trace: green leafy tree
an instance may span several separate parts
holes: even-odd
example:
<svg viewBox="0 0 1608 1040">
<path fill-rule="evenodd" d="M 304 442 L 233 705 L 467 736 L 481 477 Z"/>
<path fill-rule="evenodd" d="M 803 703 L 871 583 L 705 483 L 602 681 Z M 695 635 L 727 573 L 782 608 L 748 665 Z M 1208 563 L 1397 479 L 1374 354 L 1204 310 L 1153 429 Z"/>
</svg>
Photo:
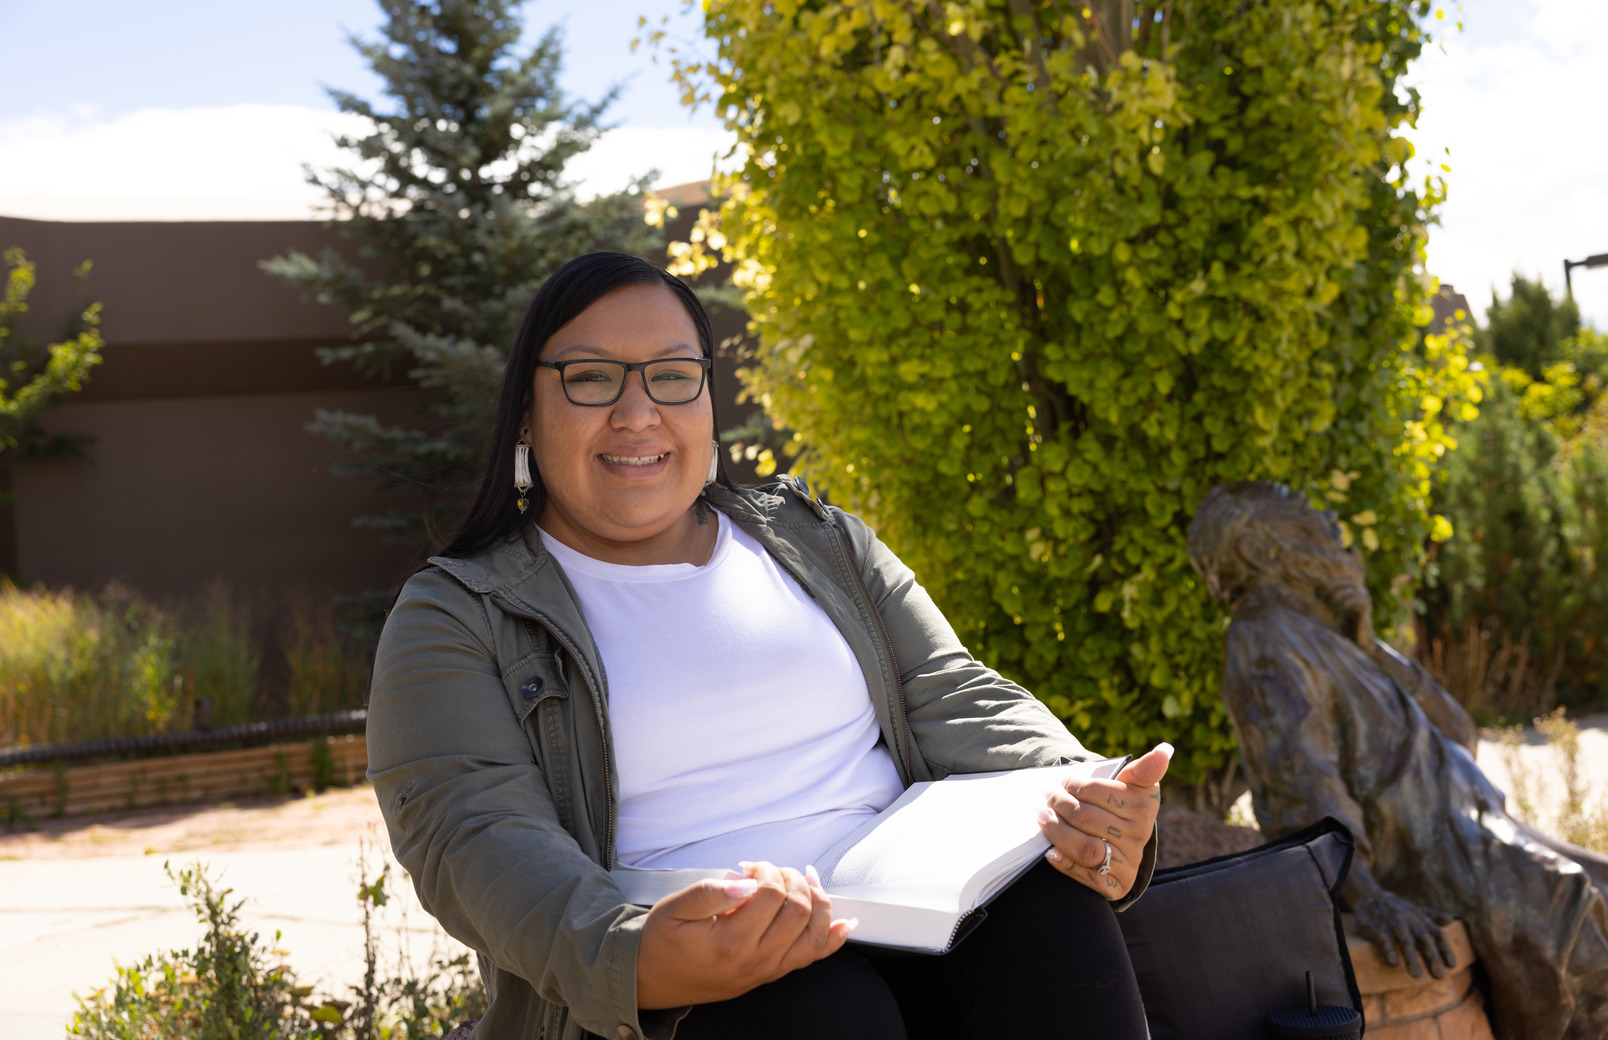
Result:
<svg viewBox="0 0 1608 1040">
<path fill-rule="evenodd" d="M 16 572 L 10 471 L 20 462 L 75 453 L 82 444 L 82 438 L 64 434 L 47 434 L 38 421 L 39 416 L 64 395 L 79 390 L 94 366 L 100 363 L 103 341 L 98 330 L 100 305 L 91 302 L 69 322 L 59 341 L 47 344 L 25 335 L 18 326 L 29 309 L 27 299 L 36 282 L 36 266 L 15 246 L 2 254 L 5 271 L 3 295 L 0 299 L 0 529 L 0 575 Z M 91 265 L 87 260 L 76 272 L 81 282 L 87 281 Z"/>
<path fill-rule="evenodd" d="M 36 419 L 62 396 L 80 389 L 94 366 L 100 363 L 103 342 L 98 329 L 101 304 L 91 303 L 74 317 L 60 342 L 45 344 L 22 334 L 18 325 L 29 309 L 27 299 L 36 282 L 36 268 L 20 248 L 10 248 L 2 255 L 6 273 L 3 298 L 0 302 L 0 466 L 19 453 L 31 455 L 51 454 L 69 450 L 79 442 L 72 437 L 50 437 L 39 426 Z M 76 272 L 81 281 L 86 280 L 91 266 L 87 260 Z"/>
<path fill-rule="evenodd" d="M 863 512 L 919 574 L 975 652 L 1025 684 L 1097 748 L 1127 751 L 1166 737 L 1181 746 L 1174 775 L 1196 782 L 1224 763 L 1233 743 L 1217 694 L 1223 620 L 1187 565 L 1183 536 L 1196 503 L 1220 480 L 1280 479 L 1339 509 L 1349 531 L 1366 545 L 1381 631 L 1401 623 L 1426 536 L 1451 533 L 1429 510 L 1430 478 L 1450 442 L 1447 414 L 1471 414 L 1480 389 L 1459 339 L 1416 333 L 1430 318 L 1418 272 L 1440 184 L 1409 182 L 1401 128 L 1416 116 L 1418 96 L 1397 82 L 1422 45 L 1428 5 L 1417 0 L 1284 0 L 1278 3 L 845 0 L 706 0 L 703 26 L 718 55 L 677 66 L 689 93 L 710 100 L 738 136 L 745 161 L 718 213 L 706 214 L 678 259 L 683 271 L 728 259 L 760 335 L 746 385 L 780 424 L 794 431 L 799 468 L 836 499 Z"/>
<path fill-rule="evenodd" d="M 330 92 L 341 111 L 363 118 L 367 133 L 337 138 L 355 161 L 348 167 L 308 174 L 324 192 L 333 225 L 352 248 L 313 258 L 297 252 L 266 262 L 267 270 L 350 312 L 355 343 L 321 352 L 325 363 L 350 362 L 374 376 L 400 373 L 437 393 L 427 414 L 392 426 L 371 415 L 320 411 L 311 429 L 352 450 L 361 461 L 342 468 L 421 492 L 422 509 L 359 518 L 358 523 L 413 540 L 449 527 L 463 489 L 480 463 L 492 392 L 526 304 L 546 275 L 575 254 L 605 248 L 645 254 L 659 249 L 662 235 L 642 220 L 641 181 L 621 192 L 579 203 L 563 169 L 605 130 L 601 118 L 613 95 L 591 105 L 570 101 L 557 86 L 562 44 L 556 28 L 547 31 L 530 51 L 519 53 L 522 24 L 512 0 L 380 0 L 386 17 L 381 40 L 352 42 L 383 81 L 387 104 L 379 107 L 344 91 Z"/>
</svg>

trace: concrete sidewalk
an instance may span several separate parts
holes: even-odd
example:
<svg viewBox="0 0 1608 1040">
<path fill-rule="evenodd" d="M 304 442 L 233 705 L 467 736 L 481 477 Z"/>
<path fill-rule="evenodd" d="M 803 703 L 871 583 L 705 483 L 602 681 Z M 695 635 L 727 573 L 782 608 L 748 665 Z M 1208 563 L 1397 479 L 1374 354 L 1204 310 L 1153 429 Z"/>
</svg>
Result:
<svg viewBox="0 0 1608 1040">
<path fill-rule="evenodd" d="M 93 839 L 65 849 L 29 835 L 0 838 L 0 1026 L 0 1040 L 30 1040 L 63 1035 L 76 1005 L 72 994 L 90 992 L 110 982 L 116 963 L 131 963 L 155 951 L 196 946 L 203 929 L 163 870 L 165 860 L 176 870 L 200 861 L 214 878 L 246 900 L 241 922 L 261 934 L 266 946 L 283 948 L 300 982 L 315 985 L 320 995 L 346 996 L 363 975 L 361 909 L 357 896 L 360 841 L 384 831 L 351 826 L 351 810 L 373 805 L 371 792 L 357 790 L 333 795 L 351 801 L 336 830 L 308 826 L 300 836 L 249 834 L 252 809 L 231 812 L 234 833 L 224 832 L 215 846 L 174 851 L 129 852 L 115 834 L 99 846 L 118 846 L 107 855 L 96 855 Z M 393 962 L 405 951 L 417 965 L 427 958 L 434 942 L 461 951 L 420 908 L 404 875 L 392 867 L 391 904 L 382 912 L 379 931 L 384 959 Z M 371 878 L 379 871 L 382 843 L 368 851 Z"/>
<path fill-rule="evenodd" d="M 1532 726 L 1524 731 L 1521 743 L 1514 750 L 1518 767 L 1529 779 L 1536 818 L 1527 821 L 1551 834 L 1566 799 L 1562 754 Z M 1580 716 L 1574 721 L 1580 733 L 1577 766 L 1582 787 L 1586 794 L 1585 811 L 1589 814 L 1608 811 L 1608 713 Z M 1482 739 L 1476 759 L 1485 775 L 1508 796 L 1508 812 L 1517 813 L 1516 796 L 1518 788 L 1506 764 L 1506 751 L 1500 743 Z"/>
</svg>

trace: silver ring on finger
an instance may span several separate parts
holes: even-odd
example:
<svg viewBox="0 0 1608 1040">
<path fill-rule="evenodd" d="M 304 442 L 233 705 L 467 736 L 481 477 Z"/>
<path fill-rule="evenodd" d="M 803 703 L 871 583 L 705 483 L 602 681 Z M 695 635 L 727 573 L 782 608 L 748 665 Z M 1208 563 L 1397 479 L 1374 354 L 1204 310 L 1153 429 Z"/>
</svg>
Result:
<svg viewBox="0 0 1608 1040">
<path fill-rule="evenodd" d="M 1112 847 L 1107 841 L 1101 840 L 1104 847 L 1104 857 L 1102 862 L 1095 872 L 1098 875 L 1104 876 L 1109 874 L 1111 870 L 1112 851 Z"/>
</svg>

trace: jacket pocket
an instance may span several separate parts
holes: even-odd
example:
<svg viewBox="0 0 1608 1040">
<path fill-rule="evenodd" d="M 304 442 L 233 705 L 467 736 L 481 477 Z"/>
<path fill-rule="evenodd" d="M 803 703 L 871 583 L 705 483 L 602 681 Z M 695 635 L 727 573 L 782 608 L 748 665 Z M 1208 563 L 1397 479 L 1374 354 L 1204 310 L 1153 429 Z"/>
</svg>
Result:
<svg viewBox="0 0 1608 1040">
<path fill-rule="evenodd" d="M 506 694 L 530 746 L 533 758 L 541 771 L 555 806 L 561 825 L 574 836 L 577 826 L 575 793 L 571 784 L 570 697 L 559 658 L 553 652 L 535 651 L 519 659 L 502 673 Z"/>
<path fill-rule="evenodd" d="M 568 692 L 556 655 L 546 651 L 536 651 L 525 655 L 504 669 L 502 674 L 506 695 L 518 721 L 523 724 L 541 704 L 553 698 L 567 698 Z"/>
</svg>

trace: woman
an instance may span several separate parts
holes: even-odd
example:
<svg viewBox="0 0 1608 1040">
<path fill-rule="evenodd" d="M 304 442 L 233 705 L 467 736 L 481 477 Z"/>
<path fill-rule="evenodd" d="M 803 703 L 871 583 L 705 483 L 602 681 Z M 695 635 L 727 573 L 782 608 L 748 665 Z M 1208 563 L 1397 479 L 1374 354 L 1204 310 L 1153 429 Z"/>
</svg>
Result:
<svg viewBox="0 0 1608 1040">
<path fill-rule="evenodd" d="M 835 920 L 808 862 L 914 782 L 944 775 L 1075 761 L 1089 755 L 1035 699 L 971 658 L 911 574 L 858 519 L 809 498 L 796 483 L 744 492 L 719 479 L 709 320 L 687 286 L 640 259 L 596 253 L 565 265 L 536 294 L 507 364 L 485 476 L 469 515 L 451 543 L 406 585 L 387 621 L 376 658 L 369 719 L 370 770 L 396 852 L 430 914 L 478 953 L 490 1003 L 474 1035 L 493 1038 L 828 1036 L 1146 1035 L 1135 985 L 1109 903 L 1137 897 L 1154 861 L 1153 823 L 1170 748 L 1157 748 L 1114 781 L 1070 783 L 1040 813 L 1051 853 L 991 906 L 989 919 L 947 957 L 888 956 L 845 945 L 855 922 Z M 615 865 L 722 866 L 741 860 L 745 880 L 698 883 L 646 910 L 626 904 L 606 871 Z"/>
</svg>

